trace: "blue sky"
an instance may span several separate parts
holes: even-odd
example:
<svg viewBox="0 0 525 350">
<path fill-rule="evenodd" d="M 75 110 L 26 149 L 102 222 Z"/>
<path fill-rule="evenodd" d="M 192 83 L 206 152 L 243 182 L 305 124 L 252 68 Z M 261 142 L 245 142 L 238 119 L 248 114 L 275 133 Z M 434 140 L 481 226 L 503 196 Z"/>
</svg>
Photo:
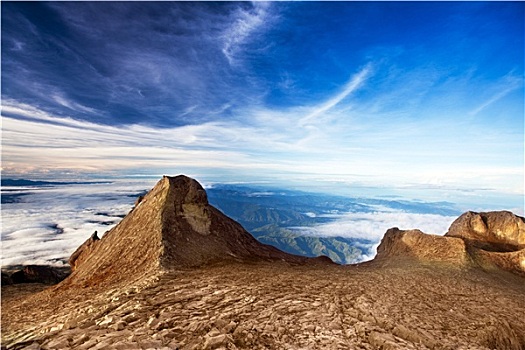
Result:
<svg viewBox="0 0 525 350">
<path fill-rule="evenodd" d="M 489 202 L 495 195 L 512 196 L 512 204 L 523 205 L 524 148 L 524 2 L 157 2 L 54 2 L 48 3 L 2 2 L 2 177 L 49 178 L 57 179 L 172 174 L 184 173 L 208 181 L 264 181 L 318 187 L 378 188 L 387 193 L 408 189 L 416 197 L 437 189 L 440 195 L 462 192 Z"/>
</svg>

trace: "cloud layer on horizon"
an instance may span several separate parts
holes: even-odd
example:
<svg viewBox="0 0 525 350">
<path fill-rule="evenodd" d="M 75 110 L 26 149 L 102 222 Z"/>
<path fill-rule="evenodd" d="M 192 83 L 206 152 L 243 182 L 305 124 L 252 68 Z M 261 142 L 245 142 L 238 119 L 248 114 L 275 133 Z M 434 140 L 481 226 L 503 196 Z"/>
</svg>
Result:
<svg viewBox="0 0 525 350">
<path fill-rule="evenodd" d="M 38 187 L 30 189 L 3 189 L 2 196 L 17 194 L 22 194 L 20 202 L 2 204 L 2 266 L 21 264 L 50 264 L 63 265 L 62 261 L 67 260 L 74 250 L 87 239 L 97 229 L 100 236 L 119 222 L 122 216 L 126 215 L 132 207 L 136 196 L 149 187 L 150 181 L 122 182 L 118 184 L 102 184 L 66 185 L 49 188 Z"/>
<path fill-rule="evenodd" d="M 2 205 L 2 266 L 21 264 L 49 264 L 62 265 L 80 244 L 90 237 L 96 229 L 100 236 L 113 227 L 130 211 L 136 198 L 145 191 L 153 187 L 155 180 L 143 180 L 125 181 L 121 180 L 110 183 L 75 184 L 50 187 L 18 188 L 3 188 L 2 195 L 22 194 L 21 202 L 7 202 Z M 358 261 L 369 260 L 375 256 L 377 246 L 388 228 L 396 226 L 403 228 L 419 228 L 427 233 L 444 234 L 454 218 L 449 216 L 411 213 L 378 205 L 376 213 L 352 212 L 333 215 L 328 223 L 309 227 L 291 228 L 296 231 L 306 235 L 316 235 L 326 237 L 335 236 L 358 239 L 355 245 L 365 253 Z M 252 194 L 260 197 L 261 191 Z M 423 208 L 428 208 L 432 204 L 427 203 Z"/>
<path fill-rule="evenodd" d="M 451 224 L 457 217 L 435 214 L 417 213 L 413 213 L 385 208 L 379 208 L 374 212 L 352 212 L 340 214 L 333 218 L 334 220 L 328 223 L 307 227 L 295 227 L 293 230 L 303 235 L 309 235 L 325 237 L 342 237 L 355 239 L 361 241 L 356 245 L 363 250 L 363 255 L 355 262 L 365 261 L 373 259 L 376 254 L 377 249 L 385 232 L 390 228 L 397 227 L 402 230 L 418 229 L 426 233 L 431 234 L 444 235 L 448 230 Z"/>
</svg>

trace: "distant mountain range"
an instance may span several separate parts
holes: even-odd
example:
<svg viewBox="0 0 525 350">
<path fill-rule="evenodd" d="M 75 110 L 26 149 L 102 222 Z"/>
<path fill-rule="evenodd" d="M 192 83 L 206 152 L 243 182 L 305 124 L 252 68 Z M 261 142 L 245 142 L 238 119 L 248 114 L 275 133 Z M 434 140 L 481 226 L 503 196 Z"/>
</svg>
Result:
<svg viewBox="0 0 525 350">
<path fill-rule="evenodd" d="M 288 253 L 312 257 L 323 255 L 330 257 L 333 261 L 342 264 L 353 263 L 362 259 L 363 254 L 367 253 L 362 247 L 373 245 L 372 241 L 341 237 L 321 237 L 303 234 L 291 228 L 312 226 L 333 221 L 335 215 L 351 212 L 368 213 L 377 211 L 378 206 L 415 213 L 446 215 L 458 215 L 458 211 L 449 202 L 434 202 L 430 203 L 366 198 L 352 198 L 340 196 L 279 189 L 273 189 L 232 185 L 218 185 L 207 190 L 210 203 L 229 216 L 240 223 L 255 237 L 261 242 L 272 245 Z"/>
<path fill-rule="evenodd" d="M 331 260 L 340 264 L 349 264 L 361 260 L 364 253 L 359 246 L 359 242 L 367 246 L 373 243 L 369 241 L 340 237 L 323 237 L 304 235 L 286 228 L 280 227 L 275 224 L 271 224 L 250 231 L 260 242 L 272 245 L 288 253 L 302 256 L 315 257 L 323 255 L 328 256 Z"/>
</svg>

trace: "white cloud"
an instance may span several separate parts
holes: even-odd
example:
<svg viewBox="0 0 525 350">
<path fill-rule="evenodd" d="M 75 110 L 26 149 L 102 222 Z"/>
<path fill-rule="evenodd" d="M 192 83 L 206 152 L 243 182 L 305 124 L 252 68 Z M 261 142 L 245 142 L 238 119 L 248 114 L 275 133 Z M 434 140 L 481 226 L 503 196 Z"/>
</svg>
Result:
<svg viewBox="0 0 525 350">
<path fill-rule="evenodd" d="M 325 113 L 338 104 L 352 93 L 362 85 L 366 80 L 371 72 L 371 66 L 372 65 L 368 64 L 356 74 L 350 78 L 350 79 L 345 85 L 341 92 L 340 92 L 325 102 L 315 107 L 308 115 L 301 119 L 299 125 L 304 126 L 308 124 L 311 120 Z"/>
<path fill-rule="evenodd" d="M 69 100 L 62 95 L 57 93 L 57 94 L 52 95 L 52 99 L 60 105 L 72 110 L 75 111 L 92 114 L 99 114 L 100 112 L 95 109 L 87 107 L 73 101 Z"/>
<path fill-rule="evenodd" d="M 49 188 L 26 189 L 17 193 L 25 194 L 19 203 L 7 203 L 2 205 L 2 266 L 20 264 L 54 263 L 59 265 L 82 243 L 97 229 L 100 236 L 121 220 L 121 216 L 128 213 L 134 202 L 134 196 L 144 190 L 152 187 L 153 181 L 147 181 L 127 182 L 108 184 L 68 185 Z M 3 188 L 1 196 L 7 196 L 14 193 Z"/>
<path fill-rule="evenodd" d="M 245 155 L 224 145 L 237 139 L 237 131 L 219 123 L 209 123 L 162 130 L 136 125 L 128 127 L 117 127 L 101 125 L 67 118 L 58 118 L 26 105 L 5 103 L 2 113 L 20 115 L 33 119 L 29 120 L 16 119 L 3 115 L 3 142 L 4 166 L 22 167 L 27 166 L 49 168 L 108 170 L 117 168 L 124 169 L 138 165 L 149 166 L 153 168 L 170 164 L 213 167 L 225 167 L 237 164 L 241 167 L 253 162 Z"/>
<path fill-rule="evenodd" d="M 237 64 L 237 58 L 242 46 L 248 42 L 249 38 L 266 25 L 268 25 L 269 15 L 268 11 L 271 4 L 270 2 L 252 2 L 253 8 L 249 10 L 240 8 L 236 12 L 232 25 L 225 31 L 222 37 L 223 43 L 222 51 L 231 66 Z"/>
<path fill-rule="evenodd" d="M 349 213 L 341 215 L 338 219 L 330 223 L 302 229 L 305 232 L 316 235 L 330 237 L 336 236 L 374 241 L 380 240 L 388 229 L 393 227 L 397 227 L 401 229 L 419 229 L 426 233 L 435 234 L 442 234 L 446 233 L 452 221 L 456 219 L 456 216 L 446 216 L 434 214 L 422 214 L 394 211 L 382 212 L 381 211 L 369 213 Z"/>
<path fill-rule="evenodd" d="M 478 114 L 485 109 L 494 103 L 498 101 L 510 93 L 518 89 L 523 86 L 523 77 L 516 77 L 509 73 L 508 75 L 502 78 L 500 83 L 496 84 L 497 91 L 495 92 L 477 107 L 468 113 L 469 115 L 474 116 Z"/>
<path fill-rule="evenodd" d="M 338 237 L 351 238 L 361 240 L 361 242 L 356 242 L 356 247 L 362 249 L 363 255 L 356 262 L 370 260 L 375 257 L 377 248 L 386 231 L 390 228 L 397 227 L 404 230 L 415 229 L 419 229 L 425 233 L 442 235 L 446 233 L 451 224 L 457 217 L 432 214 L 420 214 L 398 211 L 383 207 L 383 211 L 378 211 L 369 213 L 353 212 L 340 215 L 337 219 L 331 222 L 310 227 L 294 228 L 303 234 L 327 237 Z"/>
</svg>

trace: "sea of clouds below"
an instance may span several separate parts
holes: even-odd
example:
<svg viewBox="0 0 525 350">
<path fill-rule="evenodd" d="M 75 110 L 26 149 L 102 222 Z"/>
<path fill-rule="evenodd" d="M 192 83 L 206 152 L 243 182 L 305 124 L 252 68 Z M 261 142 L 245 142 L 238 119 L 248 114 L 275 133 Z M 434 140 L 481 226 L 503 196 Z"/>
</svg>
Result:
<svg viewBox="0 0 525 350">
<path fill-rule="evenodd" d="M 116 225 L 132 208 L 136 197 L 154 185 L 154 181 L 125 182 L 120 181 L 112 183 L 80 184 L 47 187 L 21 188 L 2 188 L 2 195 L 23 194 L 18 202 L 2 204 L 2 266 L 22 264 L 38 264 L 63 265 L 72 252 L 90 236 L 95 230 L 99 232 L 99 236 Z M 311 227 L 296 227 L 292 229 L 306 235 L 335 236 L 359 239 L 355 245 L 363 250 L 363 256 L 359 261 L 368 260 L 373 258 L 381 238 L 388 228 L 397 227 L 404 229 L 418 228 L 427 233 L 444 234 L 455 217 L 432 214 L 420 214 L 404 212 L 386 207 L 377 207 L 375 212 L 363 213 L 359 212 L 345 213 L 331 216 L 332 221 Z"/>
<path fill-rule="evenodd" d="M 152 187 L 145 183 L 124 182 L 122 183 L 65 185 L 50 187 L 25 188 L 20 191 L 11 191 L 15 188 L 2 188 L 2 195 L 21 193 L 20 202 L 12 203 L 3 203 L 2 208 L 2 266 L 21 264 L 40 264 L 63 265 L 72 252 L 89 237 L 94 231 L 98 231 L 99 236 L 116 225 L 131 209 L 137 196 L 146 189 Z"/>
<path fill-rule="evenodd" d="M 371 212 L 353 212 L 340 214 L 332 217 L 334 221 L 328 223 L 307 227 L 292 227 L 293 230 L 304 235 L 310 235 L 324 237 L 343 237 L 356 239 L 354 245 L 363 251 L 363 255 L 354 262 L 368 261 L 374 258 L 378 246 L 384 234 L 389 228 L 396 227 L 407 230 L 410 229 L 418 229 L 426 233 L 442 235 L 446 233 L 450 225 L 458 216 L 447 216 L 435 214 L 410 213 L 397 210 L 382 206 L 376 206 L 377 211 Z"/>
</svg>

